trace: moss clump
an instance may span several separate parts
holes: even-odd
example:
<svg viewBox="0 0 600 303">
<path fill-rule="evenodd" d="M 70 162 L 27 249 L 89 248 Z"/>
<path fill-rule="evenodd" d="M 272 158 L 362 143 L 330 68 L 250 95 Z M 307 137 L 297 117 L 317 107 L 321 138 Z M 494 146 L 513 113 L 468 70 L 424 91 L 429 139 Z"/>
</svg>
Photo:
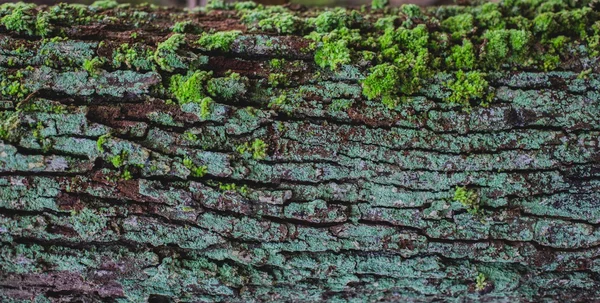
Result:
<svg viewBox="0 0 600 303">
<path fill-rule="evenodd" d="M 374 9 L 382 9 L 386 7 L 389 3 L 389 0 L 372 0 L 371 4 L 371 8 Z"/>
<path fill-rule="evenodd" d="M 273 69 L 281 69 L 285 63 L 285 59 L 280 59 L 274 58 L 269 61 L 269 66 Z"/>
<path fill-rule="evenodd" d="M 260 139 L 256 139 L 251 143 L 247 142 L 237 147 L 236 149 L 240 154 L 244 155 L 249 154 L 253 159 L 257 160 L 261 160 L 266 158 L 268 145 L 264 141 Z"/>
<path fill-rule="evenodd" d="M 235 39 L 242 33 L 236 29 L 232 31 L 227 31 L 217 32 L 212 34 L 204 33 L 202 35 L 198 41 L 198 44 L 207 50 L 211 51 L 214 50 L 229 51 Z"/>
<path fill-rule="evenodd" d="M 335 29 L 346 27 L 349 25 L 349 18 L 345 9 L 338 9 L 334 11 L 327 11 L 323 12 L 316 17 L 310 20 L 314 25 L 315 31 L 319 33 L 326 33 L 331 31 Z"/>
<path fill-rule="evenodd" d="M 202 119 L 208 119 L 212 111 L 211 108 L 212 108 L 213 100 L 209 97 L 204 97 L 200 102 L 200 109 L 201 113 L 200 115 Z"/>
<path fill-rule="evenodd" d="M 183 33 L 185 32 L 187 27 L 188 27 L 193 23 L 190 21 L 186 21 L 182 22 L 177 22 L 173 25 L 172 30 L 173 32 L 178 33 Z"/>
<path fill-rule="evenodd" d="M 30 35 L 36 34 L 41 36 L 45 36 L 50 32 L 49 15 L 46 13 L 42 12 L 38 14 L 36 5 L 31 3 L 27 4 L 21 2 L 13 4 L 6 4 L 2 7 L 11 12 L 0 19 L 0 23 L 5 26 L 7 30 L 14 31 L 21 33 L 26 33 Z"/>
<path fill-rule="evenodd" d="M 123 43 L 117 48 L 113 50 L 112 63 L 113 67 L 118 68 L 123 64 L 124 64 L 129 68 L 133 67 L 137 70 L 143 69 L 146 70 L 150 70 L 155 67 L 154 58 L 154 52 L 150 49 L 140 49 L 134 46 L 127 43 Z"/>
<path fill-rule="evenodd" d="M 114 8 L 118 6 L 118 2 L 114 0 L 100 0 L 96 1 L 90 5 L 90 8 L 101 10 L 105 10 Z"/>
<path fill-rule="evenodd" d="M 475 289 L 478 291 L 482 291 L 487 287 L 488 283 L 484 274 L 479 272 L 476 278 L 476 282 Z"/>
<path fill-rule="evenodd" d="M 442 27 L 450 32 L 453 39 L 459 39 L 465 36 L 470 33 L 474 30 L 474 26 L 473 21 L 474 19 L 472 14 L 468 13 L 452 16 L 442 21 Z"/>
<path fill-rule="evenodd" d="M 111 136 L 110 134 L 106 134 L 101 136 L 100 136 L 97 141 L 97 150 L 102 153 L 104 152 L 104 150 L 103 146 L 108 140 Z"/>
<path fill-rule="evenodd" d="M 207 93 L 216 98 L 221 98 L 226 100 L 230 100 L 242 96 L 246 93 L 247 89 L 246 87 L 248 80 L 246 77 L 242 77 L 236 73 L 231 73 L 228 77 L 213 78 L 209 80 L 206 87 Z"/>
<path fill-rule="evenodd" d="M 201 102 L 206 97 L 206 93 L 204 89 L 206 83 L 212 76 L 212 72 L 202 71 L 197 71 L 192 73 L 188 73 L 186 76 L 180 75 L 175 75 L 171 77 L 169 89 L 173 94 L 180 104 L 183 104 L 191 102 Z"/>
<path fill-rule="evenodd" d="M 158 45 L 154 54 L 153 58 L 160 68 L 166 71 L 172 71 L 176 68 L 181 68 L 186 67 L 181 62 L 176 53 L 180 45 L 185 43 L 185 36 L 182 34 L 174 34 L 166 40 Z"/>
<path fill-rule="evenodd" d="M 456 187 L 454 194 L 454 200 L 462 204 L 466 208 L 469 213 L 474 215 L 479 214 L 480 210 L 480 200 L 475 190 L 470 190 L 463 186 L 461 187 Z"/>
<path fill-rule="evenodd" d="M 401 27 L 395 30 L 390 28 L 386 29 L 384 33 L 378 40 L 379 46 L 381 50 L 378 60 L 385 62 L 371 69 L 371 73 L 363 82 L 363 94 L 370 99 L 381 97 L 384 104 L 389 107 L 393 107 L 397 104 L 398 98 L 393 96 L 403 95 L 404 96 L 413 94 L 419 90 L 424 80 L 428 77 L 431 72 L 429 51 L 427 47 L 429 42 L 429 36 L 425 25 L 421 24 L 411 29 Z"/>
<path fill-rule="evenodd" d="M 268 78 L 268 82 L 272 87 L 276 87 L 281 85 L 285 85 L 289 83 L 288 82 L 287 74 L 283 73 L 271 73 Z"/>
<path fill-rule="evenodd" d="M 207 172 L 207 166 L 199 166 L 195 165 L 191 159 L 187 157 L 183 159 L 183 165 L 190 170 L 190 174 L 194 177 L 198 177 L 199 178 L 204 176 Z"/>
<path fill-rule="evenodd" d="M 470 40 L 464 38 L 462 45 L 456 45 L 452 47 L 452 51 L 450 56 L 446 60 L 447 65 L 458 69 L 469 70 L 475 68 L 475 59 L 474 47 Z"/>
<path fill-rule="evenodd" d="M 301 19 L 292 14 L 287 12 L 281 13 L 276 13 L 268 17 L 263 19 L 258 22 L 258 26 L 263 30 L 268 31 L 275 31 L 282 34 L 291 34 L 298 31 L 301 31 L 304 23 Z"/>
<path fill-rule="evenodd" d="M 119 168 L 124 165 L 125 162 L 127 158 L 127 153 L 128 152 L 124 151 L 119 154 L 110 156 L 108 158 L 109 162 L 116 168 Z"/>
<path fill-rule="evenodd" d="M 19 124 L 19 113 L 15 112 L 0 112 L 0 140 L 6 140 L 10 141 L 16 134 L 16 130 Z"/>
<path fill-rule="evenodd" d="M 321 41 L 322 43 L 316 50 L 314 58 L 316 64 L 323 68 L 329 67 L 332 70 L 336 70 L 341 65 L 351 63 L 351 51 L 348 45 L 356 43 L 361 40 L 360 34 L 355 30 L 351 30 L 347 28 L 342 28 L 333 31 L 326 35 L 321 35 L 315 32 L 311 33 L 312 34 L 306 37 L 317 42 Z"/>
<path fill-rule="evenodd" d="M 389 107 L 393 107 L 397 104 L 400 82 L 399 69 L 394 65 L 387 63 L 383 63 L 370 69 L 370 72 L 367 78 L 362 81 L 363 93 L 370 101 L 377 98 L 381 98 L 382 102 Z"/>
<path fill-rule="evenodd" d="M 102 67 L 105 62 L 104 58 L 95 57 L 92 59 L 86 59 L 83 64 L 83 69 L 87 71 L 89 75 L 93 76 L 98 74 L 99 72 L 100 67 Z"/>
<path fill-rule="evenodd" d="M 458 71 L 455 75 L 456 79 L 449 81 L 446 85 L 452 92 L 447 101 L 451 103 L 461 104 L 466 111 L 470 110 L 470 100 L 481 99 L 483 105 L 487 104 L 493 96 L 492 94 L 488 93 L 489 86 L 487 80 L 485 80 L 485 74 L 477 71 L 468 72 Z"/>
</svg>

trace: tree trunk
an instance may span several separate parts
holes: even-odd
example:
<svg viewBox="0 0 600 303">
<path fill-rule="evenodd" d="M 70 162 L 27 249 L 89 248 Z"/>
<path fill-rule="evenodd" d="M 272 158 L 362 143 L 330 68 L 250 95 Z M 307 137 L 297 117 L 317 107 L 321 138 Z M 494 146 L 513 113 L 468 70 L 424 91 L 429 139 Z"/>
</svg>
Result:
<svg viewBox="0 0 600 303">
<path fill-rule="evenodd" d="M 412 7 L 334 11 L 342 17 L 324 25 L 310 19 L 324 12 L 296 6 L 270 8 L 256 23 L 250 16 L 263 8 L 210 3 L 207 11 L 190 12 L 146 6 L 117 6 L 106 0 L 85 8 L 69 5 L 50 7 L 4 5 L 0 11 L 0 68 L 2 95 L 0 108 L 0 297 L 3 302 L 305 302 L 427 301 L 446 300 L 510 302 L 552 300 L 594 301 L 600 296 L 600 147 L 599 69 L 592 49 L 593 35 L 572 37 L 554 66 L 540 59 L 562 33 L 533 29 L 527 52 L 538 54 L 516 59 L 518 48 L 513 43 L 504 57 L 492 57 L 480 6 L 423 9 L 417 17 Z M 396 28 L 425 24 L 429 33 L 427 70 L 417 73 L 415 64 L 390 76 L 403 62 L 391 60 L 381 48 L 360 40 L 334 40 L 322 36 L 349 27 L 379 39 L 384 29 L 373 25 L 380 17 L 401 16 L 385 26 Z M 442 21 L 469 9 L 475 17 L 473 27 L 442 44 L 439 34 L 453 27 Z M 449 53 L 464 37 L 474 42 L 475 66 L 461 68 Z M 413 51 L 399 34 L 393 38 L 401 56 Z M 526 20 L 534 20 L 542 10 L 522 8 Z M 485 72 L 483 91 L 476 88 L 475 71 Z M 368 79 L 386 62 L 389 68 L 371 84 Z M 583 28 L 590 32 L 597 13 L 589 13 Z M 303 38 L 317 27 L 322 39 Z M 506 19 L 512 7 L 494 6 Z M 351 59 L 335 55 L 349 46 Z M 465 70 L 465 92 L 458 86 Z M 330 41 L 344 41 L 327 50 Z M 590 47 L 582 53 L 575 43 Z"/>
</svg>

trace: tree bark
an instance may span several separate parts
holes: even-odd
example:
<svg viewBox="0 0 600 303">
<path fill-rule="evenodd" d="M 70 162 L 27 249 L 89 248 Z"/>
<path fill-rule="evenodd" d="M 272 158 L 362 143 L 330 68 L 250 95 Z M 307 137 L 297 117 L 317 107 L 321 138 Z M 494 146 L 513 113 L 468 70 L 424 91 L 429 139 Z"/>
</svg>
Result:
<svg viewBox="0 0 600 303">
<path fill-rule="evenodd" d="M 445 301 L 592 301 L 600 297 L 600 181 L 598 71 L 596 60 L 574 56 L 560 63 L 559 71 L 543 71 L 533 68 L 491 69 L 486 76 L 495 98 L 488 107 L 474 104 L 470 111 L 459 105 L 442 101 L 449 94 L 444 85 L 452 73 L 440 71 L 409 98 L 392 109 L 363 95 L 361 84 L 371 64 L 361 59 L 332 70 L 314 63 L 315 49 L 301 33 L 281 34 L 271 31 L 250 30 L 235 11 L 218 9 L 193 13 L 145 6 L 98 9 L 91 21 L 53 19 L 48 33 L 0 27 L 0 68 L 4 92 L 0 107 L 0 297 L 3 302 L 288 302 Z M 240 30 L 230 45 L 213 47 L 196 44 L 203 32 Z M 182 30 L 183 42 L 171 49 L 166 44 L 175 23 L 189 20 Z M 191 71 L 212 71 L 202 83 L 202 101 L 195 97 Z M 290 13 L 310 15 L 303 7 L 288 6 Z M 43 6 L 34 12 L 52 10 Z M 462 191 L 469 199 L 456 196 Z"/>
</svg>

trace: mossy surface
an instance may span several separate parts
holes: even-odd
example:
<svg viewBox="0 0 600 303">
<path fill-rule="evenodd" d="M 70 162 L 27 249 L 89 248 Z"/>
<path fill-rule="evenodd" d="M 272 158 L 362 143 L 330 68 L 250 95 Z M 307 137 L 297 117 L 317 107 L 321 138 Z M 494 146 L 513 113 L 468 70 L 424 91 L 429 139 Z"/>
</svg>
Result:
<svg viewBox="0 0 600 303">
<path fill-rule="evenodd" d="M 599 297 L 600 194 L 599 187 L 600 72 L 598 65 L 600 22 L 593 2 L 583 1 L 540 1 L 508 0 L 499 3 L 421 8 L 410 4 L 392 8 L 381 1 L 357 8 L 304 8 L 296 5 L 266 6 L 251 2 L 213 1 L 205 8 L 192 11 L 101 1 L 90 6 L 71 4 L 50 5 L 4 4 L 0 11 L 0 301 L 13 302 L 343 302 L 509 301 L 513 302 L 592 301 Z"/>
</svg>

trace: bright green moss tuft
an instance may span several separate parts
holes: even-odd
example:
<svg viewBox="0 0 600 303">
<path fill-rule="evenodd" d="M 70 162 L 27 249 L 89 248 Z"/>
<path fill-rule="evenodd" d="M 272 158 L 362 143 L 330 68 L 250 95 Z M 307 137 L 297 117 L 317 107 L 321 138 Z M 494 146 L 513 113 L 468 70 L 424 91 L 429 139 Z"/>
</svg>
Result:
<svg viewBox="0 0 600 303">
<path fill-rule="evenodd" d="M 456 79 L 448 82 L 447 87 L 452 91 L 447 101 L 451 103 L 461 104 L 466 110 L 470 110 L 470 100 L 483 99 L 481 104 L 487 104 L 491 99 L 492 95 L 488 93 L 489 86 L 487 80 L 485 80 L 485 74 L 477 71 L 469 72 L 458 71 L 455 75 Z"/>
<path fill-rule="evenodd" d="M 193 177 L 197 177 L 199 178 L 204 176 L 207 172 L 208 171 L 207 166 L 201 165 L 203 166 L 199 166 L 195 165 L 191 159 L 187 157 L 183 159 L 183 165 L 190 170 L 190 172 Z"/>
<path fill-rule="evenodd" d="M 20 2 L 19 3 L 11 4 L 9 11 L 11 13 L 1 18 L 0 21 L 6 28 L 8 30 L 31 35 L 38 33 L 36 27 L 38 21 L 37 20 L 36 5 L 31 3 L 27 4 Z M 47 18 L 43 14 L 43 18 L 40 22 L 42 33 L 39 34 L 47 34 Z"/>
<path fill-rule="evenodd" d="M 388 63 L 384 63 L 371 68 L 370 73 L 367 78 L 362 81 L 363 93 L 369 100 L 380 98 L 384 104 L 390 107 L 394 107 L 398 99 L 398 91 L 400 84 L 400 77 L 398 68 Z"/>
<path fill-rule="evenodd" d="M 89 75 L 93 76 L 98 74 L 99 72 L 99 68 L 103 66 L 104 62 L 104 58 L 95 57 L 92 60 L 86 59 L 83 64 L 83 68 L 87 71 Z"/>
<path fill-rule="evenodd" d="M 221 98 L 226 100 L 230 100 L 239 97 L 243 96 L 247 90 L 246 85 L 248 80 L 246 77 L 242 77 L 236 73 L 231 73 L 228 77 L 213 78 L 208 80 L 206 88 L 207 93 L 216 98 Z"/>
<path fill-rule="evenodd" d="M 389 3 L 389 0 L 372 0 L 371 5 L 372 9 L 382 9 L 386 7 Z"/>
<path fill-rule="evenodd" d="M 206 93 L 204 89 L 206 83 L 212 76 L 212 72 L 200 71 L 196 71 L 185 76 L 179 75 L 175 75 L 171 77 L 169 89 L 177 99 L 180 104 L 183 104 L 191 102 L 199 102 L 206 97 Z"/>
<path fill-rule="evenodd" d="M 416 18 L 421 17 L 424 15 L 423 14 L 420 7 L 418 5 L 412 4 L 403 4 L 401 7 L 401 11 L 409 17 L 412 18 Z"/>
<path fill-rule="evenodd" d="M 475 59 L 474 47 L 470 40 L 464 38 L 462 45 L 456 45 L 452 47 L 452 51 L 450 56 L 446 59 L 446 63 L 450 66 L 458 69 L 469 70 L 474 68 L 476 57 Z"/>
<path fill-rule="evenodd" d="M 259 21 L 258 25 L 262 30 L 271 31 L 275 31 L 282 34 L 291 34 L 298 31 L 301 31 L 303 26 L 303 21 L 299 18 L 292 14 L 287 12 L 277 13 L 273 14 L 266 18 Z"/>
<path fill-rule="evenodd" d="M 166 71 L 174 71 L 175 68 L 181 68 L 185 67 L 177 56 L 176 52 L 181 44 L 185 44 L 185 36 L 182 34 L 174 34 L 166 40 L 158 45 L 154 54 L 153 58 L 160 68 Z"/>
<path fill-rule="evenodd" d="M 118 6 L 118 2 L 114 0 L 100 0 L 96 1 L 90 5 L 90 8 L 104 10 L 110 9 L 114 8 Z"/>
<path fill-rule="evenodd" d="M 102 153 L 104 152 L 104 148 L 103 146 L 111 136 L 110 134 L 107 134 L 100 136 L 97 141 L 97 150 Z"/>
<path fill-rule="evenodd" d="M 456 187 L 454 194 L 454 200 L 461 203 L 467 210 L 471 214 L 475 215 L 479 213 L 480 209 L 479 197 L 475 190 L 470 190 L 463 186 L 461 187 Z"/>
<path fill-rule="evenodd" d="M 473 19 L 473 15 L 469 13 L 461 14 L 447 18 L 442 23 L 443 28 L 450 32 L 453 39 L 459 39 L 463 37 L 472 32 L 473 32 L 474 28 Z"/>
<path fill-rule="evenodd" d="M 326 33 L 338 28 L 346 27 L 348 24 L 348 20 L 345 9 L 339 9 L 335 11 L 327 11 L 323 12 L 316 17 L 311 20 L 314 23 L 315 31 L 319 33 Z"/>
<path fill-rule="evenodd" d="M 198 44 L 204 48 L 210 51 L 214 50 L 229 51 L 232 44 L 235 40 L 241 33 L 240 31 L 235 30 L 231 31 L 227 31 L 217 32 L 212 34 L 204 33 L 202 35 L 198 41 Z"/>
<path fill-rule="evenodd" d="M 173 25 L 172 30 L 175 33 L 183 33 L 185 32 L 187 27 L 188 27 L 193 23 L 190 21 L 185 21 L 183 22 L 177 22 Z"/>
<path fill-rule="evenodd" d="M 210 115 L 212 110 L 211 110 L 213 102 L 213 100 L 209 97 L 204 97 L 200 102 L 200 109 L 201 113 L 200 115 L 202 119 L 206 119 L 209 118 Z"/>
<path fill-rule="evenodd" d="M 271 73 L 268 78 L 268 82 L 272 87 L 276 87 L 282 85 L 286 85 L 288 82 L 287 74 L 283 73 Z"/>
<path fill-rule="evenodd" d="M 251 143 L 247 142 L 237 147 L 236 149 L 241 155 L 250 154 L 253 159 L 258 160 L 266 159 L 268 146 L 264 141 L 260 139 L 256 139 Z"/>
</svg>

